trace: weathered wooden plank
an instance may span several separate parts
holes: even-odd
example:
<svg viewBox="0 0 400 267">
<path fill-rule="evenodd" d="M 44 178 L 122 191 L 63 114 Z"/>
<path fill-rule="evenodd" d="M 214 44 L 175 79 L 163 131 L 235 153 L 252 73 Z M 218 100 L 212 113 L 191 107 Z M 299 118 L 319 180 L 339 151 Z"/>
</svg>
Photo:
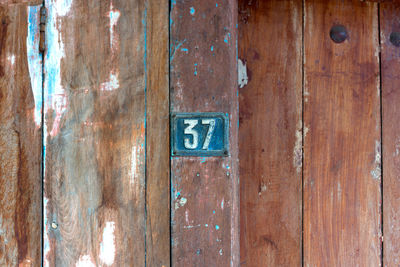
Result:
<svg viewBox="0 0 400 267">
<path fill-rule="evenodd" d="M 399 88 L 400 76 L 400 48 L 395 44 L 399 45 L 400 21 L 400 3 L 385 3 L 380 5 L 381 66 L 382 88 L 382 103 L 383 115 L 382 119 L 383 159 L 383 219 L 384 249 L 383 253 L 384 259 L 384 266 L 400 266 L 400 185 L 399 181 L 400 175 L 400 111 L 399 107 L 400 99 L 400 92 Z"/>
<path fill-rule="evenodd" d="M 305 134 L 304 161 L 304 266 L 379 266 L 381 261 L 381 227 L 380 204 L 381 194 L 380 190 L 381 180 L 380 96 L 377 4 L 357 1 L 316 1 L 305 1 L 304 47 L 305 51 L 304 115 Z M 344 25 L 347 29 L 349 37 L 342 43 L 335 43 L 329 38 L 331 27 L 338 24 Z"/>
<path fill-rule="evenodd" d="M 146 30 L 147 42 L 147 85 L 146 140 L 147 146 L 146 155 L 146 194 L 147 216 L 146 241 L 146 266 L 170 266 L 170 179 L 169 128 L 169 26 L 169 1 L 150 0 L 148 3 L 147 15 L 148 17 Z"/>
<path fill-rule="evenodd" d="M 41 0 L 0 0 L 0 5 L 8 6 L 11 5 L 20 5 L 27 6 L 25 5 L 34 6 L 40 5 L 44 2 Z"/>
<path fill-rule="evenodd" d="M 47 39 L 47 50 L 45 58 L 45 199 L 45 266 L 145 266 L 145 258 L 145 76 L 146 61 L 145 50 L 146 41 L 145 30 L 148 21 L 145 2 L 136 0 L 120 1 L 113 0 L 97 1 L 76 0 L 72 1 L 46 0 L 48 10 Z"/>
<path fill-rule="evenodd" d="M 239 5 L 239 36 L 238 40 L 239 52 L 239 105 L 240 115 L 239 138 L 240 171 L 241 251 L 241 266 L 301 266 L 302 206 L 302 186 L 301 182 L 302 168 L 302 1 L 258 1 L 240 0 Z"/>
<path fill-rule="evenodd" d="M 41 266 L 41 187 L 41 143 L 42 85 L 41 81 L 42 73 L 41 69 L 42 65 L 38 49 L 39 33 L 39 7 L 20 6 L 0 6 L 1 31 L 0 36 L 0 187 L 0 266 Z"/>
<path fill-rule="evenodd" d="M 233 0 L 213 1 L 208 0 L 193 2 L 179 0 L 171 2 L 171 35 L 170 39 L 171 83 L 171 112 L 223 112 L 229 114 L 230 124 L 230 155 L 226 157 L 211 157 L 207 158 L 189 157 L 174 157 L 171 162 L 172 196 L 172 266 L 239 266 L 238 205 L 238 181 L 237 144 L 238 118 L 236 32 L 237 2 Z"/>
</svg>

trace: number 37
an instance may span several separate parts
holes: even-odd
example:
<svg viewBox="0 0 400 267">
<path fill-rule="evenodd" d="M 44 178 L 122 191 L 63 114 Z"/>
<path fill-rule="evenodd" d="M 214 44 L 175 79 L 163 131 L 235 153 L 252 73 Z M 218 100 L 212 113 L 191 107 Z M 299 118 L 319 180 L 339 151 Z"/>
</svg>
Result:
<svg viewBox="0 0 400 267">
<path fill-rule="evenodd" d="M 193 136 L 192 137 L 192 143 L 189 137 L 185 137 L 184 140 L 184 145 L 186 149 L 195 149 L 198 147 L 199 143 L 199 135 L 198 131 L 193 128 L 198 124 L 199 120 L 197 119 L 184 119 L 184 124 L 188 126 L 184 129 L 184 134 Z M 208 131 L 204 142 L 202 146 L 202 150 L 207 150 L 210 144 L 211 139 L 215 128 L 216 123 L 215 119 L 201 119 L 201 124 L 204 125 L 208 125 Z"/>
</svg>

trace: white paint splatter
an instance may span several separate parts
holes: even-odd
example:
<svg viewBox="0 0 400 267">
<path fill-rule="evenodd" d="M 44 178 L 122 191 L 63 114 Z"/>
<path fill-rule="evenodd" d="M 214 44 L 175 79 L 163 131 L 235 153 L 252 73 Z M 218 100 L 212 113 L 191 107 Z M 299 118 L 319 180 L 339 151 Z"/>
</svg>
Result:
<svg viewBox="0 0 400 267">
<path fill-rule="evenodd" d="M 376 180 L 380 180 L 381 176 L 381 146 L 380 141 L 375 141 L 375 159 L 374 163 L 375 167 L 374 168 L 371 172 L 372 177 Z"/>
<path fill-rule="evenodd" d="M 99 254 L 100 259 L 104 264 L 108 265 L 112 265 L 114 262 L 115 254 L 116 250 L 115 245 L 115 238 L 114 234 L 115 228 L 115 223 L 113 222 L 106 222 L 106 225 L 103 231 L 103 237 L 102 241 L 100 245 L 100 256 Z"/>
<path fill-rule="evenodd" d="M 188 199 L 183 197 L 181 198 L 176 202 L 175 203 L 175 209 L 177 209 L 184 206 L 185 204 L 186 206 L 187 200 Z"/>
<path fill-rule="evenodd" d="M 39 36 L 40 32 L 39 25 L 40 17 L 39 19 L 40 6 L 27 6 L 28 21 L 27 40 L 26 38 L 27 55 L 28 67 L 33 95 L 35 104 L 34 113 L 34 120 L 37 127 L 41 127 L 42 102 L 42 60 L 39 51 Z M 11 55 L 8 59 L 13 66 L 15 62 L 15 55 Z"/>
<path fill-rule="evenodd" d="M 92 261 L 91 257 L 88 255 L 84 255 L 82 256 L 81 256 L 76 264 L 76 267 L 96 267 L 96 266 Z"/>
<path fill-rule="evenodd" d="M 293 164 L 298 174 L 301 173 L 302 165 L 302 160 L 303 154 L 302 156 L 303 151 L 302 144 L 303 135 L 302 130 L 302 124 L 301 120 L 300 120 L 297 125 L 295 136 L 296 139 L 293 153 Z"/>
<path fill-rule="evenodd" d="M 116 34 L 115 28 L 117 24 L 120 17 L 120 12 L 116 9 L 114 7 L 112 2 L 110 3 L 109 18 L 110 43 L 111 53 L 111 61 L 113 62 L 111 71 L 110 72 L 109 80 L 100 84 L 100 90 L 105 91 L 112 91 L 118 89 L 120 86 L 118 78 L 118 71 L 115 66 L 117 65 L 115 61 L 116 59 L 117 52 L 119 45 L 119 36 L 117 32 Z"/>
<path fill-rule="evenodd" d="M 222 257 L 223 253 L 223 249 L 220 249 L 219 251 L 219 255 L 221 255 Z"/>
<path fill-rule="evenodd" d="M 55 8 L 59 16 L 63 16 L 67 15 L 71 8 L 73 0 L 61 0 L 55 1 L 53 0 L 52 3 L 54 4 L 52 4 Z"/>
<path fill-rule="evenodd" d="M 238 59 L 238 83 L 240 88 L 243 88 L 248 83 L 247 68 L 245 63 L 243 63 L 241 59 Z"/>
<path fill-rule="evenodd" d="M 119 81 L 116 75 L 112 72 L 114 72 L 113 70 L 110 74 L 110 76 L 109 81 L 105 82 L 100 85 L 100 89 L 103 91 L 111 91 L 119 88 Z"/>
<path fill-rule="evenodd" d="M 267 189 L 267 185 L 264 184 L 266 183 L 262 183 L 260 187 L 260 190 L 258 194 L 259 194 L 260 197 L 264 191 L 265 192 Z"/>
<path fill-rule="evenodd" d="M 15 55 L 9 55 L 7 58 L 11 66 L 14 66 L 15 62 Z M 29 14 L 29 11 L 28 12 Z"/>
<path fill-rule="evenodd" d="M 117 24 L 120 17 L 120 13 L 118 10 L 114 9 L 112 2 L 111 1 L 109 14 L 110 20 L 110 44 L 112 51 L 117 43 L 118 45 L 119 40 L 119 36 L 115 34 L 115 28 Z"/>
</svg>

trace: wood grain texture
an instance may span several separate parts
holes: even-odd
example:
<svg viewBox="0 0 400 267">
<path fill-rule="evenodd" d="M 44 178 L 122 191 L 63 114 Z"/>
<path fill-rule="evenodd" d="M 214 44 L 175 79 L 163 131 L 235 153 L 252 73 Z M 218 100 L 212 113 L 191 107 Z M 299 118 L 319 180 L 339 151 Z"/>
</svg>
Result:
<svg viewBox="0 0 400 267">
<path fill-rule="evenodd" d="M 146 30 L 147 42 L 147 105 L 146 140 L 147 146 L 146 155 L 146 194 L 147 216 L 146 241 L 146 266 L 170 266 L 170 167 L 169 144 L 169 29 L 169 1 L 149 0 L 147 7 L 147 17 L 148 17 Z"/>
<path fill-rule="evenodd" d="M 301 237 L 302 187 L 301 183 L 302 167 L 302 1 L 258 1 L 240 0 L 239 5 L 239 58 L 245 66 L 238 69 L 245 81 L 239 81 L 242 87 L 239 96 L 240 123 L 239 132 L 240 177 L 241 245 L 241 266 L 301 266 Z"/>
<path fill-rule="evenodd" d="M 0 6 L 0 137 L 0 266 L 40 266 L 41 262 L 41 166 L 41 84 L 41 63 L 39 59 L 38 42 L 39 38 L 38 31 L 38 8 L 29 9 L 25 6 Z"/>
<path fill-rule="evenodd" d="M 305 1 L 304 45 L 305 49 L 304 121 L 305 128 L 304 169 L 304 266 L 379 266 L 381 261 L 381 216 L 380 212 L 381 200 L 380 104 L 378 30 L 377 4 L 357 1 L 316 1 Z M 334 43 L 328 35 L 333 24 L 343 24 L 348 30 L 349 38 L 341 44 Z"/>
<path fill-rule="evenodd" d="M 384 248 L 383 254 L 384 258 L 384 266 L 400 266 L 400 185 L 399 181 L 400 175 L 400 111 L 399 107 L 400 99 L 400 92 L 399 88 L 400 80 L 400 48 L 393 45 L 390 41 L 391 33 L 400 33 L 400 3 L 386 3 L 380 5 L 381 49 L 381 63 L 383 118 L 382 124 L 383 126 L 382 136 L 383 140 L 383 218 Z"/>
<path fill-rule="evenodd" d="M 212 1 L 208 0 L 194 2 L 181 0 L 171 2 L 171 34 L 170 38 L 171 84 L 171 112 L 223 112 L 229 114 L 230 126 L 230 156 L 202 158 L 194 157 L 172 157 L 171 168 L 172 190 L 171 194 L 172 216 L 172 266 L 239 266 L 238 183 L 237 140 L 238 120 L 236 32 L 237 4 L 235 0 Z"/>
<path fill-rule="evenodd" d="M 145 143 L 146 29 L 149 18 L 146 12 L 146 2 L 137 0 L 119 1 L 115 0 L 95 1 L 77 0 L 71 1 L 47 0 L 48 20 L 46 36 L 47 48 L 45 59 L 45 234 L 45 246 L 44 251 L 45 265 L 54 266 L 145 266 L 145 256 L 146 220 L 145 213 Z"/>
<path fill-rule="evenodd" d="M 0 5 L 8 6 L 13 5 L 18 5 L 29 6 L 40 5 L 44 2 L 41 0 L 0 0 Z"/>
</svg>

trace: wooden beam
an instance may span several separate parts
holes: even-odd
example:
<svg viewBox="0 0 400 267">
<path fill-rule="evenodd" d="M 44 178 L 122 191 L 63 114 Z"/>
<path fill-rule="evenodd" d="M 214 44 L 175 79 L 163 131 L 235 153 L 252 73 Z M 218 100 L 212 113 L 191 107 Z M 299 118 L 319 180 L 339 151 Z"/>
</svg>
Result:
<svg viewBox="0 0 400 267">
<path fill-rule="evenodd" d="M 304 141 L 304 266 L 379 266 L 381 262 L 381 169 L 380 102 L 378 24 L 377 4 L 357 1 L 316 1 L 305 1 L 304 45 L 305 49 L 304 70 L 305 77 L 304 86 Z M 330 37 L 331 26 L 342 24 L 347 29 L 348 37 L 343 43 L 334 43 Z"/>
<path fill-rule="evenodd" d="M 239 5 L 239 85 L 240 120 L 239 135 L 240 174 L 241 248 L 241 266 L 301 266 L 302 204 L 302 66 L 302 1 L 258 1 L 240 0 Z"/>
<path fill-rule="evenodd" d="M 0 13 L 0 89 L 0 227 L 0 266 L 41 266 L 41 199 L 42 193 L 41 170 L 41 136 L 42 114 L 42 66 L 41 57 L 38 50 L 39 38 L 39 13 L 40 7 L 12 6 L 0 6 Z"/>
<path fill-rule="evenodd" d="M 237 24 L 237 1 L 231 0 L 213 1 L 209 0 L 194 2 L 178 0 L 171 2 L 171 35 L 170 39 L 171 83 L 171 112 L 223 112 L 229 114 L 230 126 L 230 155 L 226 157 L 173 157 L 171 163 L 172 203 L 172 266 L 239 266 L 238 167 L 238 140 L 237 53 Z"/>
</svg>

